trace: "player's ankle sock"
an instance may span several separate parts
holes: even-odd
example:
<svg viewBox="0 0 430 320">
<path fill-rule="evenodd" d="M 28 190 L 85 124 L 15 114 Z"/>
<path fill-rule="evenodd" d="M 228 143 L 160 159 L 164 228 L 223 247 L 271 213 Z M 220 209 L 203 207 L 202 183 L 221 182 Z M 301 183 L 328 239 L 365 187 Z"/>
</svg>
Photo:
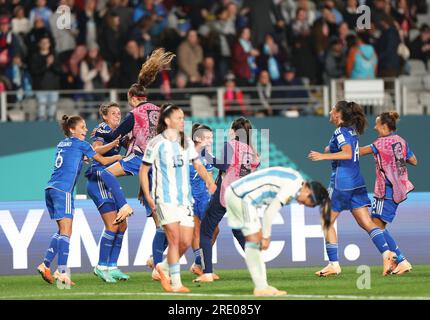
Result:
<svg viewBox="0 0 430 320">
<path fill-rule="evenodd" d="M 368 233 L 372 240 L 375 245 L 381 254 L 385 253 L 384 252 L 389 250 L 389 248 L 385 238 L 384 235 L 383 231 L 379 228 L 374 228 Z"/>
<path fill-rule="evenodd" d="M 169 272 L 169 263 L 167 261 L 167 257 L 161 262 L 157 264 L 160 265 L 161 269 L 167 273 Z M 156 266 L 155 263 L 154 266 Z"/>
<path fill-rule="evenodd" d="M 197 265 L 201 265 L 200 266 L 202 265 L 202 261 L 201 256 L 202 252 L 201 248 L 197 248 L 199 249 L 194 250 L 195 261 L 193 262 Z"/>
<path fill-rule="evenodd" d="M 386 241 L 389 247 L 390 251 L 395 252 L 397 257 L 397 263 L 399 263 L 405 260 L 405 258 L 404 256 L 389 232 L 386 228 L 383 233 Z"/>
<path fill-rule="evenodd" d="M 70 240 L 68 236 L 66 235 L 60 235 L 58 239 L 58 268 L 61 273 L 67 272 L 66 271 L 65 267 L 60 270 L 60 266 L 64 266 L 63 267 L 67 266 L 67 262 L 69 253 L 69 244 Z"/>
<path fill-rule="evenodd" d="M 57 232 L 53 234 L 50 244 L 46 252 L 44 259 L 44 263 L 47 268 L 50 268 L 50 265 L 53 260 L 55 257 L 58 251 L 58 244 L 59 232 Z"/>
<path fill-rule="evenodd" d="M 110 192 L 111 192 L 116 204 L 117 208 L 121 208 L 127 203 L 126 200 L 125 196 L 120 184 L 115 176 L 105 169 L 101 172 L 100 176 Z"/>
<path fill-rule="evenodd" d="M 336 243 L 330 243 L 326 242 L 325 246 L 326 248 L 326 252 L 329 259 L 329 262 L 334 265 L 334 263 L 338 263 L 338 244 Z"/>
<path fill-rule="evenodd" d="M 260 245 L 254 242 L 245 242 L 245 258 L 247 266 L 252 278 L 254 285 L 256 289 L 264 289 L 268 287 L 267 279 L 266 274 L 265 264 L 261 255 Z"/>
<path fill-rule="evenodd" d="M 107 230 L 105 230 L 102 234 L 100 242 L 99 257 L 98 265 L 101 266 L 107 266 L 108 264 L 109 255 L 112 249 L 113 244 L 115 237 L 115 233 L 111 231 Z"/>
<path fill-rule="evenodd" d="M 115 238 L 110 252 L 107 265 L 110 267 L 116 267 L 117 265 L 118 259 L 121 251 L 124 234 L 124 232 L 119 232 L 115 234 Z"/>
<path fill-rule="evenodd" d="M 173 264 L 169 264 L 169 272 L 172 285 L 172 288 L 178 288 L 182 286 L 181 278 L 180 273 L 180 265 L 179 263 L 175 263 Z"/>
<path fill-rule="evenodd" d="M 154 265 L 155 266 L 163 260 L 163 254 L 166 248 L 165 245 L 167 241 L 166 240 L 166 236 L 163 228 L 161 227 L 157 227 L 156 232 L 153 239 L 152 245 L 152 249 Z"/>
</svg>

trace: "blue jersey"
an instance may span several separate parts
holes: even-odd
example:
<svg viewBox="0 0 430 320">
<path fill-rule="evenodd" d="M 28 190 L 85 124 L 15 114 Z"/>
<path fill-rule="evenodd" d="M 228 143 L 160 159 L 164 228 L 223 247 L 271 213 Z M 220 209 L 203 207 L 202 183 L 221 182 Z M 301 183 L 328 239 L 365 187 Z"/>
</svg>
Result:
<svg viewBox="0 0 430 320">
<path fill-rule="evenodd" d="M 194 164 L 190 164 L 190 181 L 192 194 L 194 198 L 199 197 L 200 195 L 208 193 L 205 182 L 204 182 L 195 169 L 193 165 Z M 213 170 L 213 165 L 208 163 L 205 156 L 205 149 L 203 149 L 200 155 L 200 160 L 205 167 L 208 172 L 212 172 Z"/>
<path fill-rule="evenodd" d="M 96 154 L 91 145 L 87 142 L 74 137 L 68 137 L 63 140 L 57 145 L 57 149 L 53 172 L 46 188 L 52 188 L 66 192 L 72 192 L 73 190 L 82 167 L 84 157 L 93 158 Z"/>
<path fill-rule="evenodd" d="M 329 148 L 331 153 L 335 153 L 340 152 L 342 147 L 349 144 L 352 150 L 352 158 L 347 160 L 332 160 L 332 172 L 330 180 L 330 187 L 342 191 L 353 190 L 358 188 L 365 187 L 365 182 L 360 172 L 359 159 L 359 137 L 354 128 L 350 127 L 341 127 L 336 129 L 329 143 Z"/>
<path fill-rule="evenodd" d="M 112 128 L 108 127 L 110 126 L 104 122 L 102 122 L 96 127 L 97 129 L 93 138 L 92 139 L 93 142 L 98 141 L 102 142 L 104 146 L 112 141 L 107 141 L 103 136 L 103 135 L 111 132 Z M 96 172 L 104 169 L 107 168 L 97 161 L 93 160 L 91 166 L 90 166 L 85 174 L 87 177 Z M 112 156 L 117 155 L 120 153 L 120 146 L 113 148 L 106 152 L 103 156 L 108 157 Z"/>
</svg>

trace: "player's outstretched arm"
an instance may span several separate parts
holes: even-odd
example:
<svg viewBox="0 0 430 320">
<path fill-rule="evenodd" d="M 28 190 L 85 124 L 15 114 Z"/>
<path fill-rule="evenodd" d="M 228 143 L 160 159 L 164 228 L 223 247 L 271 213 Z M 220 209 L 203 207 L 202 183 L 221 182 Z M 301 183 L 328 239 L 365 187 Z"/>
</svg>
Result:
<svg viewBox="0 0 430 320">
<path fill-rule="evenodd" d="M 416 157 L 414 154 L 412 157 L 407 160 L 407 163 L 412 164 L 410 165 L 416 166 L 418 162 Z"/>
<path fill-rule="evenodd" d="M 347 144 L 343 146 L 340 152 L 332 153 L 321 153 L 313 150 L 308 154 L 308 158 L 313 161 L 330 160 L 348 160 L 352 159 L 352 149 L 351 145 Z"/>
<path fill-rule="evenodd" d="M 359 150 L 360 156 L 371 154 L 373 153 L 372 149 L 370 145 L 366 145 L 368 146 L 360 147 Z"/>
<path fill-rule="evenodd" d="M 216 190 L 216 185 L 211 174 L 209 174 L 205 167 L 202 165 L 201 161 L 197 158 L 192 161 L 195 169 L 199 175 L 205 182 L 209 193 L 213 194 Z"/>
<path fill-rule="evenodd" d="M 122 156 L 120 155 L 116 155 L 109 157 L 104 157 L 98 153 L 92 158 L 100 163 L 105 166 L 113 163 L 122 159 Z"/>
<path fill-rule="evenodd" d="M 111 142 L 107 144 L 103 145 L 104 144 L 100 141 L 95 141 L 92 145 L 95 151 L 101 155 L 105 154 L 107 152 L 113 148 L 114 148 L 120 145 L 120 141 L 121 137 L 120 135 L 118 138 Z"/>
</svg>

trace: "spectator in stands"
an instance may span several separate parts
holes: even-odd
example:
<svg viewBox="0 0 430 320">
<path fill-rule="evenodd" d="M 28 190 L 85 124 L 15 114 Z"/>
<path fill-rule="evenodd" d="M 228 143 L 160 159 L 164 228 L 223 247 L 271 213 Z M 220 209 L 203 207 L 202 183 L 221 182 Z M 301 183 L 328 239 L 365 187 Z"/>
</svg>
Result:
<svg viewBox="0 0 430 320">
<path fill-rule="evenodd" d="M 326 53 L 324 67 L 324 83 L 329 85 L 331 79 L 337 79 L 345 77 L 346 59 L 346 51 L 343 46 L 342 41 L 338 38 L 332 38 L 330 42 L 330 46 L 328 52 Z"/>
<path fill-rule="evenodd" d="M 391 6 L 390 2 L 385 0 L 375 0 L 373 1 L 373 5 L 371 8 L 371 19 L 372 23 L 374 23 L 377 29 L 380 29 L 379 21 L 383 18 L 381 17 L 386 17 L 390 16 Z"/>
<path fill-rule="evenodd" d="M 215 62 L 213 58 L 214 57 L 208 56 L 204 58 L 202 70 L 202 76 L 201 85 L 207 87 L 216 87 L 222 84 L 220 78 L 215 69 Z"/>
<path fill-rule="evenodd" d="M 150 30 L 150 34 L 154 37 L 158 37 L 161 33 L 167 26 L 167 11 L 163 5 L 160 1 L 148 0 L 144 0 L 141 4 L 135 8 L 133 18 L 133 22 L 136 23 L 143 17 L 150 16 L 153 22 L 154 22 Z"/>
<path fill-rule="evenodd" d="M 304 35 L 305 36 L 310 34 L 311 26 L 308 19 L 306 10 L 302 8 L 298 8 L 296 13 L 295 18 L 292 22 L 291 27 L 292 37 L 296 37 Z"/>
<path fill-rule="evenodd" d="M 108 66 L 115 65 L 120 59 L 124 41 L 124 37 L 120 30 L 120 21 L 119 17 L 116 13 L 112 13 L 105 17 L 105 23 L 101 31 L 99 42 L 101 54 L 108 64 Z"/>
<path fill-rule="evenodd" d="M 330 22 L 332 22 L 338 25 L 343 21 L 343 17 L 340 11 L 336 8 L 335 3 L 333 0 L 324 0 L 324 8 L 321 12 L 317 12 L 316 17 L 317 19 L 325 16 L 327 20 L 328 15 L 330 18 Z M 327 12 L 325 12 L 326 10 L 332 14 L 330 15 L 329 16 Z M 331 21 L 331 20 L 333 16 L 333 21 Z"/>
<path fill-rule="evenodd" d="M 80 74 L 80 67 L 82 62 L 87 55 L 88 51 L 86 46 L 82 45 L 78 45 L 74 50 L 69 59 L 63 62 L 63 71 L 61 85 L 61 89 L 68 89 L 73 90 L 82 89 L 83 85 Z"/>
<path fill-rule="evenodd" d="M 367 44 L 363 41 L 362 33 L 358 33 L 356 37 L 355 44 L 350 50 L 347 57 L 346 68 L 346 76 L 351 79 L 375 79 L 377 72 L 377 67 L 378 59 L 376 53 L 374 49 L 371 45 Z"/>
<path fill-rule="evenodd" d="M 233 72 L 236 78 L 239 85 L 243 85 L 245 86 L 253 83 L 257 72 L 256 56 L 257 58 L 260 54 L 258 50 L 254 49 L 250 40 L 251 38 L 251 32 L 250 28 L 246 27 L 239 31 L 239 36 L 238 40 L 234 43 L 232 53 L 232 61 L 231 63 Z"/>
<path fill-rule="evenodd" d="M 203 50 L 199 43 L 197 32 L 192 29 L 188 31 L 186 38 L 179 46 L 177 51 L 177 55 L 179 70 L 186 74 L 188 78 L 191 85 L 196 85 L 201 82 L 201 75 L 199 71 L 199 66 L 203 61 Z"/>
<path fill-rule="evenodd" d="M 266 34 L 264 42 L 260 49 L 261 54 L 257 59 L 259 70 L 266 70 L 269 72 L 271 83 L 276 85 L 282 82 L 281 69 L 282 65 L 286 59 L 285 54 L 286 51 L 276 43 L 272 35 Z"/>
<path fill-rule="evenodd" d="M 322 16 L 318 19 L 314 23 L 312 32 L 315 43 L 316 52 L 320 62 L 324 61 L 323 60 L 324 54 L 328 48 L 329 42 L 329 38 L 336 35 L 337 31 L 336 16 L 327 6 L 322 9 Z"/>
<path fill-rule="evenodd" d="M 38 45 L 38 51 L 33 54 L 30 59 L 30 73 L 33 80 L 33 90 L 44 90 L 42 91 L 36 92 L 36 96 L 38 104 L 37 117 L 38 121 L 45 120 L 53 121 L 55 119 L 56 111 L 56 104 L 58 100 L 59 94 L 56 90 L 60 90 L 60 81 L 61 67 L 58 58 L 55 54 L 51 44 L 49 36 L 46 35 L 40 39 Z"/>
<path fill-rule="evenodd" d="M 117 5 L 109 11 L 113 12 L 119 16 L 120 22 L 120 32 L 123 34 L 130 32 L 134 24 L 133 18 L 134 14 L 134 9 L 130 7 L 129 6 L 129 0 L 119 0 Z"/>
<path fill-rule="evenodd" d="M 178 89 L 181 91 L 179 92 L 175 91 L 171 93 L 171 97 L 172 101 L 175 101 L 175 104 L 179 106 L 184 106 L 188 107 L 190 104 L 191 95 L 186 89 L 188 86 L 188 80 L 187 75 L 181 72 L 178 72 L 175 77 L 174 85 L 174 89 Z"/>
<path fill-rule="evenodd" d="M 294 67 L 289 64 L 285 64 L 283 70 L 283 85 L 288 86 L 295 87 L 287 90 L 283 90 L 282 98 L 287 99 L 286 104 L 288 107 L 286 113 L 282 112 L 289 116 L 291 113 L 295 116 L 302 114 L 306 114 L 306 112 L 303 108 L 304 105 L 308 105 L 309 92 L 305 89 L 300 89 L 296 87 L 304 87 L 304 83 L 302 79 L 296 76 L 296 71 Z"/>
<path fill-rule="evenodd" d="M 137 42 L 139 46 L 144 48 L 145 56 L 148 56 L 153 50 L 152 35 L 151 37 L 150 30 L 153 24 L 152 18 L 149 16 L 145 16 L 147 17 L 142 17 L 137 24 L 133 29 L 131 38 Z"/>
<path fill-rule="evenodd" d="M 80 77 L 83 83 L 83 89 L 86 91 L 91 91 L 95 89 L 101 89 L 106 88 L 108 81 L 109 83 L 110 76 L 108 70 L 107 65 L 100 54 L 98 45 L 94 43 L 92 47 L 88 47 L 88 52 L 85 58 L 80 65 Z"/>
<path fill-rule="evenodd" d="M 138 77 L 139 72 L 141 67 L 144 62 L 144 51 L 143 47 L 139 47 L 135 40 L 129 40 L 126 44 L 125 50 L 122 57 L 120 64 L 119 73 L 119 88 L 127 88 L 131 86 L 135 82 Z"/>
<path fill-rule="evenodd" d="M 426 66 L 430 57 L 430 29 L 429 25 L 425 24 L 423 24 L 420 28 L 420 34 L 414 39 L 410 45 L 411 56 L 409 57 L 412 59 L 418 59 L 423 61 Z M 429 68 L 429 66 L 426 67 Z"/>
<path fill-rule="evenodd" d="M 226 75 L 225 79 L 224 108 L 225 115 L 250 115 L 250 113 L 247 109 L 244 99 L 243 93 L 240 89 L 236 87 L 235 76 L 230 73 Z"/>
<path fill-rule="evenodd" d="M 64 7 L 69 4 L 68 0 L 60 0 L 56 11 L 49 17 L 50 29 L 55 41 L 55 51 L 59 58 L 61 63 L 67 60 L 70 56 L 76 46 L 76 37 L 78 36 L 78 32 L 76 18 L 75 14 L 72 12 L 70 12 L 70 17 L 66 21 L 71 23 L 63 28 L 58 28 L 57 24 L 61 16 L 65 14 Z"/>
<path fill-rule="evenodd" d="M 8 66 L 11 62 L 14 55 L 23 53 L 22 49 L 19 44 L 19 41 L 17 37 L 10 29 L 10 19 L 6 16 L 0 16 L 0 73 L 3 74 Z"/>
<path fill-rule="evenodd" d="M 272 84 L 270 80 L 269 72 L 265 70 L 262 70 L 259 75 L 259 77 L 257 83 L 257 95 L 262 107 L 265 108 L 261 111 L 257 111 L 256 115 L 266 115 L 271 116 L 275 113 L 271 106 L 270 99 L 274 96 L 274 92 L 272 90 Z"/>
<path fill-rule="evenodd" d="M 359 16 L 357 12 L 358 4 L 357 0 L 347 0 L 346 6 L 345 7 L 342 13 L 344 20 L 347 24 L 350 30 L 355 30 L 357 26 L 357 20 Z"/>
<path fill-rule="evenodd" d="M 381 27 L 381 35 L 377 42 L 376 47 L 376 51 L 378 58 L 378 77 L 396 77 L 400 74 L 401 64 L 401 60 L 397 52 L 397 49 L 401 41 L 400 40 L 399 32 L 395 26 L 393 18 L 382 17 L 381 21 L 379 23 Z"/>
<path fill-rule="evenodd" d="M 96 10 L 96 6 L 97 4 L 96 0 L 86 0 L 84 10 L 78 12 L 77 16 L 77 20 L 79 33 L 77 39 L 77 45 L 85 45 L 89 47 L 93 46 L 97 44 L 98 40 L 97 36 L 100 30 L 102 22 L 99 14 Z"/>
<path fill-rule="evenodd" d="M 396 7 L 393 7 L 391 11 L 391 15 L 395 20 L 398 24 L 400 28 L 404 32 L 405 36 L 409 34 L 409 30 L 416 27 L 417 18 L 416 17 L 416 10 L 417 8 L 415 3 L 410 7 L 407 0 L 396 0 Z M 409 1 L 412 2 L 414 1 Z"/>
<path fill-rule="evenodd" d="M 12 60 L 12 62 L 7 69 L 6 74 L 10 81 L 12 86 L 11 90 L 17 91 L 16 98 L 18 102 L 23 100 L 25 98 L 29 97 L 33 95 L 32 89 L 31 78 L 28 70 L 25 64 L 24 64 L 20 55 L 15 55 Z"/>
<path fill-rule="evenodd" d="M 51 17 L 52 13 L 51 9 L 48 8 L 46 4 L 47 4 L 47 0 L 36 0 L 35 2 L 36 6 L 31 10 L 29 15 L 30 23 L 30 24 L 34 26 L 35 18 L 38 17 L 42 18 L 45 27 L 48 29 L 50 28 L 49 19 Z"/>
<path fill-rule="evenodd" d="M 28 53 L 28 57 L 29 56 L 33 53 L 38 50 L 38 44 L 40 39 L 45 36 L 48 35 L 51 44 L 55 44 L 54 38 L 53 38 L 52 34 L 48 28 L 46 27 L 42 18 L 38 16 L 36 16 L 34 20 L 34 24 L 33 27 L 27 35 L 26 40 L 26 45 Z"/>
<path fill-rule="evenodd" d="M 337 31 L 337 37 L 339 40 L 345 52 L 347 51 L 347 39 L 350 34 L 351 34 L 347 23 L 345 22 L 343 22 L 339 24 Z"/>
<path fill-rule="evenodd" d="M 12 20 L 12 31 L 16 34 L 21 36 L 24 38 L 30 31 L 32 27 L 30 20 L 25 16 L 25 14 L 24 7 L 23 7 L 19 5 L 15 7 L 14 12 L 14 17 Z"/>
</svg>

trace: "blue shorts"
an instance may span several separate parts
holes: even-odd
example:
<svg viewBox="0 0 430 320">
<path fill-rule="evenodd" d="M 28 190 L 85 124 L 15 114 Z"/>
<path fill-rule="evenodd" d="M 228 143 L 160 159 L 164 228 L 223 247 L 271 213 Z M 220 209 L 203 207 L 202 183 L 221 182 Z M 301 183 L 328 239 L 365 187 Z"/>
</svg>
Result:
<svg viewBox="0 0 430 320">
<path fill-rule="evenodd" d="M 371 216 L 377 218 L 378 218 L 387 223 L 391 223 L 394 219 L 398 205 L 399 204 L 395 203 L 392 199 L 380 199 L 374 198 L 372 203 L 372 207 Z"/>
<path fill-rule="evenodd" d="M 370 206 L 371 202 L 368 196 L 366 187 L 362 187 L 357 189 L 345 191 L 329 188 L 329 192 L 331 201 L 332 211 L 339 212 L 346 210 L 352 211 L 352 209 L 361 208 L 361 207 Z"/>
<path fill-rule="evenodd" d="M 100 213 L 102 214 L 113 211 L 117 211 L 114 200 L 111 194 L 107 189 L 101 177 L 100 178 L 101 171 L 96 171 L 88 177 L 87 184 L 87 192 L 90 197 L 93 201 Z"/>
<path fill-rule="evenodd" d="M 133 153 L 119 161 L 123 169 L 127 174 L 132 175 L 138 175 L 142 162 L 143 154 L 137 152 Z"/>
<path fill-rule="evenodd" d="M 52 220 L 60 220 L 66 218 L 73 219 L 74 203 L 74 199 L 71 193 L 58 190 L 53 188 L 45 189 L 45 200 L 48 211 Z"/>
<path fill-rule="evenodd" d="M 195 197 L 194 198 L 194 202 L 193 207 L 194 215 L 198 217 L 201 222 L 205 216 L 205 214 L 209 204 L 210 196 L 208 193 L 204 193 L 200 195 Z"/>
</svg>

